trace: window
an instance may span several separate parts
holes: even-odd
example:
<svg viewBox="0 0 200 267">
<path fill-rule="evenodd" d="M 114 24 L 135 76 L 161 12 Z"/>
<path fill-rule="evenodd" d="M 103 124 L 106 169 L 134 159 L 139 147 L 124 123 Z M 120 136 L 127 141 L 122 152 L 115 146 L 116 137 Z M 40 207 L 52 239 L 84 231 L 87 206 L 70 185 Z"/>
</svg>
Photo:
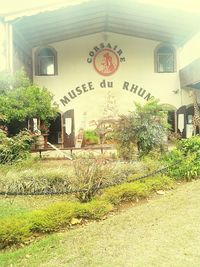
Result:
<svg viewBox="0 0 200 267">
<path fill-rule="evenodd" d="M 175 65 L 176 63 L 175 50 L 173 47 L 166 45 L 162 45 L 158 47 L 157 47 L 155 51 L 155 72 L 162 73 L 171 73 L 176 71 Z"/>
<path fill-rule="evenodd" d="M 39 48 L 35 53 L 35 74 L 39 76 L 47 76 L 56 75 L 57 73 L 57 53 L 55 49 L 51 47 L 45 47 L 43 48 Z"/>
</svg>

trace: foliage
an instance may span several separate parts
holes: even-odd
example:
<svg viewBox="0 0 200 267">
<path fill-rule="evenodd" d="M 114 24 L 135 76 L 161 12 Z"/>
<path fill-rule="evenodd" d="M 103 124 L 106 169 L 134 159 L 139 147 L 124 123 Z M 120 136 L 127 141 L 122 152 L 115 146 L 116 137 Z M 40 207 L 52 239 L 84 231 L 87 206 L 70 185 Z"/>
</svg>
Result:
<svg viewBox="0 0 200 267">
<path fill-rule="evenodd" d="M 19 133 L 19 134 L 12 138 L 7 137 L 5 132 L 1 130 L 0 131 L 0 164 L 13 163 L 11 162 L 22 160 L 28 157 L 29 155 L 30 149 L 33 142 L 33 138 L 30 132 L 28 131 L 23 131 Z"/>
<path fill-rule="evenodd" d="M 93 144 L 98 144 L 99 140 L 99 138 L 95 131 L 91 130 L 88 130 L 84 131 L 84 139 L 86 143 Z"/>
<path fill-rule="evenodd" d="M 13 216 L 1 220 L 0 235 L 0 249 L 1 249 L 8 246 L 12 244 L 24 243 L 31 234 L 30 230 L 30 226 L 26 218 L 14 217 Z"/>
<path fill-rule="evenodd" d="M 0 222 L 1 226 L 0 231 L 0 243 L 2 248 L 16 244 L 27 242 L 33 239 L 34 235 L 56 231 L 63 227 L 70 227 L 73 223 L 73 221 L 81 222 L 74 219 L 100 219 L 113 209 L 113 204 L 116 205 L 124 201 L 136 201 L 139 199 L 145 198 L 155 191 L 160 189 L 165 190 L 173 187 L 173 182 L 170 178 L 160 175 L 136 182 L 128 183 L 111 187 L 103 191 L 101 195 L 95 199 L 87 203 L 73 202 L 59 202 L 52 204 L 45 208 L 25 213 L 21 216 L 17 215 L 1 219 Z"/>
<path fill-rule="evenodd" d="M 104 160 L 100 160 L 86 158 L 84 159 L 78 159 L 74 161 L 74 179 L 72 182 L 74 188 L 81 191 L 76 193 L 76 197 L 82 202 L 87 202 L 91 200 L 97 193 L 102 185 L 107 183 L 110 179 L 110 178 L 113 168 L 110 164 L 105 164 Z"/>
<path fill-rule="evenodd" d="M 130 183 L 126 183 L 113 187 L 107 188 L 101 196 L 102 199 L 107 201 L 115 205 L 125 201 L 135 201 L 142 198 L 146 198 L 148 196 L 153 192 L 157 190 L 165 190 L 170 189 L 173 187 L 173 183 L 172 179 L 166 176 L 161 175 L 157 175 L 157 176 L 150 178 Z"/>
<path fill-rule="evenodd" d="M 163 145 L 167 132 L 168 126 L 166 118 L 166 114 L 162 107 L 158 102 L 159 101 L 154 99 L 149 101 L 143 106 L 139 103 L 135 103 L 136 109 L 133 113 L 132 111 L 128 116 L 121 116 L 118 126 L 116 130 L 116 135 L 117 141 L 119 145 L 119 149 L 130 150 L 131 151 L 127 153 L 127 157 L 131 157 L 128 155 L 133 153 L 133 144 L 136 144 L 141 156 L 142 155 L 146 155 L 152 150 L 157 147 L 161 147 Z M 126 154 L 123 151 L 122 155 Z"/>
<path fill-rule="evenodd" d="M 0 177 L 0 190 L 3 192 L 7 192 L 21 194 L 21 193 L 28 194 L 34 193 L 43 194 L 50 194 L 64 192 L 69 190 L 70 186 L 70 182 L 68 178 L 68 173 L 67 175 L 66 170 L 58 169 L 40 170 L 36 171 L 27 169 L 29 170 L 20 172 L 16 175 L 11 175 L 11 173 L 8 175 L 10 175 L 9 179 L 1 179 Z"/>
<path fill-rule="evenodd" d="M 173 177 L 178 180 L 181 179 L 192 180 L 190 179 L 198 178 L 200 175 L 200 138 L 199 136 L 195 136 L 187 139 L 184 139 L 180 141 L 179 142 L 174 150 L 170 151 L 167 155 L 163 156 L 163 161 L 169 165 L 170 165 L 170 168 L 168 172 L 171 177 Z"/>
<path fill-rule="evenodd" d="M 78 192 L 74 195 L 82 201 L 87 201 L 96 194 L 98 194 L 100 188 L 98 186 L 99 182 L 103 186 L 107 186 L 114 183 L 117 184 L 127 181 L 130 176 L 134 174 L 138 177 L 140 172 L 147 171 L 147 167 L 142 162 L 124 163 L 117 162 L 117 163 L 112 162 L 106 163 L 106 159 L 102 158 L 98 160 L 84 157 L 74 160 L 74 168 L 78 170 L 78 178 L 76 175 L 76 171 L 71 167 L 66 165 L 57 167 L 54 166 L 44 167 L 41 162 L 36 162 L 35 160 L 23 161 L 7 168 L 5 166 L 1 166 L 0 173 L 0 191 L 2 192 L 22 194 L 49 194 L 54 193 L 69 192 L 69 190 L 85 190 L 80 193 Z M 98 166 L 101 168 L 97 170 Z"/>
<path fill-rule="evenodd" d="M 114 129 L 113 131 L 106 134 L 105 139 L 105 143 L 107 144 L 111 144 L 116 143 Z"/>
<path fill-rule="evenodd" d="M 19 72 L 12 76 L 7 73 L 0 73 L 0 113 L 6 120 L 8 125 L 16 124 L 16 120 L 18 122 L 26 121 L 25 120 L 30 118 L 37 117 L 44 121 L 48 121 L 56 116 L 57 108 L 53 103 L 53 95 L 45 88 L 41 88 L 35 84 L 31 83 L 26 76 L 24 72 Z"/>
<path fill-rule="evenodd" d="M 197 153 L 197 155 L 200 159 L 200 136 L 197 135 L 187 139 L 182 139 L 177 145 L 177 149 L 183 152 L 186 157 L 189 153 Z"/>
<path fill-rule="evenodd" d="M 87 202 L 91 200 L 94 196 L 98 194 L 101 188 L 107 187 L 114 184 L 119 184 L 127 181 L 132 174 L 138 174 L 146 168 L 142 163 L 131 163 L 127 164 L 121 163 L 115 163 L 107 162 L 103 159 L 93 159 L 85 157 L 86 158 L 81 158 L 74 161 L 74 176 L 70 180 L 70 188 L 74 189 L 81 192 L 76 192 L 75 195 L 81 202 Z"/>
<path fill-rule="evenodd" d="M 112 205 L 104 201 L 92 201 L 92 202 L 84 204 L 74 202 L 60 202 L 53 204 L 46 208 L 40 210 L 36 210 L 23 215 L 24 216 L 14 216 L 6 218 L 0 220 L 1 225 L 0 234 L 0 248 L 4 248 L 8 246 L 16 244 L 23 243 L 29 239 L 27 238 L 36 233 L 49 233 L 57 230 L 62 227 L 66 226 L 70 226 L 73 218 L 78 218 L 97 219 L 105 215 L 113 209 Z"/>
<path fill-rule="evenodd" d="M 100 144 L 104 144 L 108 135 L 113 133 L 115 126 L 117 122 L 117 120 L 113 118 L 103 118 L 101 119 L 96 121 L 94 120 L 90 122 L 91 127 L 92 125 L 95 126 L 95 132 L 99 138 L 100 142 Z"/>
<path fill-rule="evenodd" d="M 32 211 L 30 215 L 31 227 L 31 231 L 36 232 L 51 232 L 59 229 L 59 227 L 62 227 L 70 223 L 70 220 L 74 217 L 76 217 L 76 206 L 80 204 L 76 203 L 66 202 L 59 202 L 54 204 L 53 204 L 48 207 L 44 209 Z"/>
</svg>

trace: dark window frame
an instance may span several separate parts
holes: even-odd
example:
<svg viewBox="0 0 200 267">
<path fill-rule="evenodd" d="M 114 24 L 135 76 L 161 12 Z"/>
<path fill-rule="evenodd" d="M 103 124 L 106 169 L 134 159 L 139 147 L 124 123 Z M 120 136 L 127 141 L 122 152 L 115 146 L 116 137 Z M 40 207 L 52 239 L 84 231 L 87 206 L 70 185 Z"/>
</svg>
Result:
<svg viewBox="0 0 200 267">
<path fill-rule="evenodd" d="M 154 71 L 157 73 L 175 73 L 177 71 L 176 62 L 176 51 L 174 47 L 168 44 L 159 44 L 154 51 Z M 160 67 L 161 56 L 165 56 L 167 57 L 171 56 L 172 58 L 172 68 L 168 70 L 167 69 L 161 70 Z"/>
<path fill-rule="evenodd" d="M 35 75 L 38 76 L 54 76 L 58 75 L 58 71 L 57 56 L 57 52 L 53 47 L 49 46 L 44 46 L 46 47 L 39 47 L 35 52 Z M 42 70 L 41 64 L 41 60 L 48 57 L 51 58 L 52 58 L 53 67 L 54 69 L 53 73 L 42 73 L 41 68 Z M 45 55 L 45 48 L 47 51 L 47 55 Z"/>
</svg>

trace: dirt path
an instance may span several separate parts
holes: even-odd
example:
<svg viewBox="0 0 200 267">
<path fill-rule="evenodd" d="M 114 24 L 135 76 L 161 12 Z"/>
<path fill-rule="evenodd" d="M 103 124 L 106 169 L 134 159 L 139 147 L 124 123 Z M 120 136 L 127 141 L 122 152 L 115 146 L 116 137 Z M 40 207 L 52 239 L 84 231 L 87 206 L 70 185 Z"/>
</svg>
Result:
<svg viewBox="0 0 200 267">
<path fill-rule="evenodd" d="M 37 255 L 29 250 L 30 258 L 23 259 L 20 263 L 12 266 L 35 266 L 46 267 L 50 266 L 85 267 L 162 267 L 200 267 L 200 181 L 193 182 L 181 185 L 173 191 L 167 192 L 166 195 L 154 198 L 143 204 L 123 211 L 100 222 L 94 222 L 86 226 L 67 232 L 56 235 L 57 241 L 57 245 L 49 243 L 42 249 L 37 250 Z"/>
</svg>

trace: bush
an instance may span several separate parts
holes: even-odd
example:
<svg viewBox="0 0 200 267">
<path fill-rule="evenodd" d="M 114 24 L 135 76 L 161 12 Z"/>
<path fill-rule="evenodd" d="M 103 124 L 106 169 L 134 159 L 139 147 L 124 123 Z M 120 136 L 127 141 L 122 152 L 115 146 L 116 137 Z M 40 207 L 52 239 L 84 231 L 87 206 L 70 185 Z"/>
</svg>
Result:
<svg viewBox="0 0 200 267">
<path fill-rule="evenodd" d="M 194 136 L 192 137 L 187 139 L 183 139 L 180 141 L 178 143 L 176 147 L 177 147 L 177 150 L 182 151 L 186 157 L 190 152 L 190 154 L 192 153 L 196 153 L 196 157 L 197 155 L 200 159 L 200 136 Z"/>
<path fill-rule="evenodd" d="M 85 132 L 84 130 L 84 140 L 86 144 L 98 144 L 99 142 L 99 138 L 95 131 L 90 130 L 86 130 Z"/>
<path fill-rule="evenodd" d="M 163 175 L 160 174 L 158 175 L 157 176 L 153 178 L 149 178 L 142 181 L 143 182 L 145 183 L 148 188 L 149 188 L 150 192 L 153 192 L 159 190 L 168 190 L 173 188 L 174 184 L 173 180 L 170 177 Z"/>
<path fill-rule="evenodd" d="M 29 157 L 28 159 L 20 161 L 15 162 L 11 165 L 5 164 L 0 166 L 0 192 L 14 193 L 21 194 L 33 194 L 31 193 L 44 194 L 65 192 L 70 189 L 70 178 L 72 174 L 72 168 L 67 162 L 59 163 L 58 167 L 53 164 L 53 167 L 51 162 L 43 162 L 37 158 Z"/>
<path fill-rule="evenodd" d="M 165 176 L 159 175 L 154 177 L 147 179 L 131 183 L 127 183 L 120 185 L 111 187 L 103 191 L 101 195 L 95 199 L 87 203 L 71 202 L 60 202 L 50 205 L 46 208 L 29 212 L 21 216 L 15 216 L 0 220 L 0 240 L 1 248 L 15 244 L 23 243 L 28 240 L 31 235 L 39 233 L 50 233 L 58 230 L 63 227 L 70 226 L 74 218 L 95 219 L 99 219 L 104 216 L 113 209 L 113 204 L 115 205 L 119 204 L 123 201 L 132 201 L 145 198 L 155 191 L 161 189 L 163 190 L 172 188 L 173 182 L 171 179 Z"/>
<path fill-rule="evenodd" d="M 11 245 L 25 242 L 27 239 L 31 234 L 30 229 L 30 225 L 27 220 L 28 219 L 15 217 L 10 217 L 1 220 L 0 235 L 0 249 Z"/>
<path fill-rule="evenodd" d="M 52 232 L 57 230 L 61 227 L 68 225 L 70 221 L 73 217 L 76 217 L 76 208 L 79 203 L 65 202 L 60 202 L 53 204 L 46 208 L 47 209 L 32 211 L 29 218 L 31 223 L 31 231 L 36 232 L 44 232 L 42 233 L 48 232 Z"/>
<path fill-rule="evenodd" d="M 169 126 L 166 121 L 166 112 L 164 112 L 164 108 L 158 103 L 158 100 L 152 99 L 142 106 L 141 104 L 135 102 L 136 110 L 132 112 L 127 116 L 122 116 L 118 123 L 116 130 L 116 139 L 119 145 L 119 148 L 127 148 L 127 156 L 123 153 L 126 157 L 130 157 L 132 152 L 132 148 L 133 144 L 137 145 L 138 151 L 140 156 L 147 155 L 151 151 L 156 148 L 163 148 L 164 143 L 167 136 L 167 130 Z"/>
<path fill-rule="evenodd" d="M 120 163 L 106 163 L 104 159 L 90 159 L 86 158 L 80 159 L 74 161 L 74 167 L 75 171 L 73 180 L 71 178 L 70 184 L 72 189 L 81 190 L 74 195 L 79 199 L 80 202 L 87 202 L 91 200 L 94 196 L 98 194 L 101 188 L 107 187 L 114 184 L 118 184 L 127 181 L 130 175 L 134 173 L 138 173 L 144 170 L 144 166 L 140 163 L 126 163 L 128 164 Z"/>
<path fill-rule="evenodd" d="M 104 159 L 89 159 L 85 157 L 74 161 L 76 171 L 65 166 L 57 168 L 40 168 L 40 164 L 35 165 L 33 160 L 24 161 L 16 164 L 9 168 L 5 165 L 0 168 L 0 192 L 22 194 L 30 194 L 34 193 L 41 194 L 46 194 L 68 192 L 71 190 L 82 190 L 84 191 L 75 193 L 75 196 L 83 202 L 87 202 L 97 194 L 101 187 L 122 183 L 127 181 L 129 176 L 135 174 L 140 175 L 137 173 L 147 171 L 147 169 L 142 162 L 122 163 L 124 162 L 112 162 L 106 163 Z"/>
<path fill-rule="evenodd" d="M 134 201 L 138 199 L 145 198 L 155 191 L 158 190 L 170 189 L 173 185 L 173 181 L 168 177 L 159 175 L 155 177 L 146 179 L 143 180 L 130 183 L 127 183 L 113 187 L 106 189 L 104 192 L 101 196 L 102 199 L 116 205 L 124 201 Z"/>
<path fill-rule="evenodd" d="M 113 209 L 113 208 L 112 204 L 106 201 L 100 200 L 93 200 L 93 201 L 86 203 L 81 204 L 83 205 L 77 205 L 76 212 L 76 216 L 80 218 L 93 219 L 99 219 L 105 215 Z"/>
<path fill-rule="evenodd" d="M 113 168 L 111 164 L 105 164 L 105 161 L 100 159 L 99 160 L 87 158 L 83 159 L 78 159 L 74 161 L 74 177 L 72 182 L 73 186 L 73 188 L 81 192 L 75 193 L 76 197 L 82 202 L 87 202 L 91 200 L 97 193 L 102 185 L 107 183 L 110 179 L 111 173 L 112 175 L 112 170 Z"/>
<path fill-rule="evenodd" d="M 188 181 L 189 180 L 198 178 L 200 175 L 200 138 L 199 136 L 195 136 L 188 139 L 182 140 L 177 144 L 176 148 L 168 153 L 163 157 L 163 161 L 169 165 L 170 165 L 170 167 L 168 171 L 168 175 L 169 175 L 175 179 L 178 180 L 184 179 Z"/>
<path fill-rule="evenodd" d="M 0 249 L 4 248 L 11 245 L 22 243 L 28 241 L 29 237 L 35 233 L 50 233 L 59 230 L 61 227 L 70 226 L 73 218 L 98 219 L 105 215 L 112 210 L 113 206 L 107 202 L 103 201 L 92 201 L 89 203 L 82 204 L 74 202 L 60 202 L 53 204 L 48 207 L 44 209 L 38 210 L 33 211 L 26 214 L 22 217 L 17 216 L 13 217 L 9 217 L 5 219 L 0 220 L 1 225 L 0 232 Z"/>
<path fill-rule="evenodd" d="M 0 164 L 2 164 L 11 163 L 15 161 L 19 161 L 25 159 L 30 155 L 30 151 L 32 143 L 33 143 L 33 138 L 30 132 L 28 131 L 21 131 L 19 134 L 12 138 L 7 138 L 6 133 L 1 130 L 0 131 Z"/>
</svg>

